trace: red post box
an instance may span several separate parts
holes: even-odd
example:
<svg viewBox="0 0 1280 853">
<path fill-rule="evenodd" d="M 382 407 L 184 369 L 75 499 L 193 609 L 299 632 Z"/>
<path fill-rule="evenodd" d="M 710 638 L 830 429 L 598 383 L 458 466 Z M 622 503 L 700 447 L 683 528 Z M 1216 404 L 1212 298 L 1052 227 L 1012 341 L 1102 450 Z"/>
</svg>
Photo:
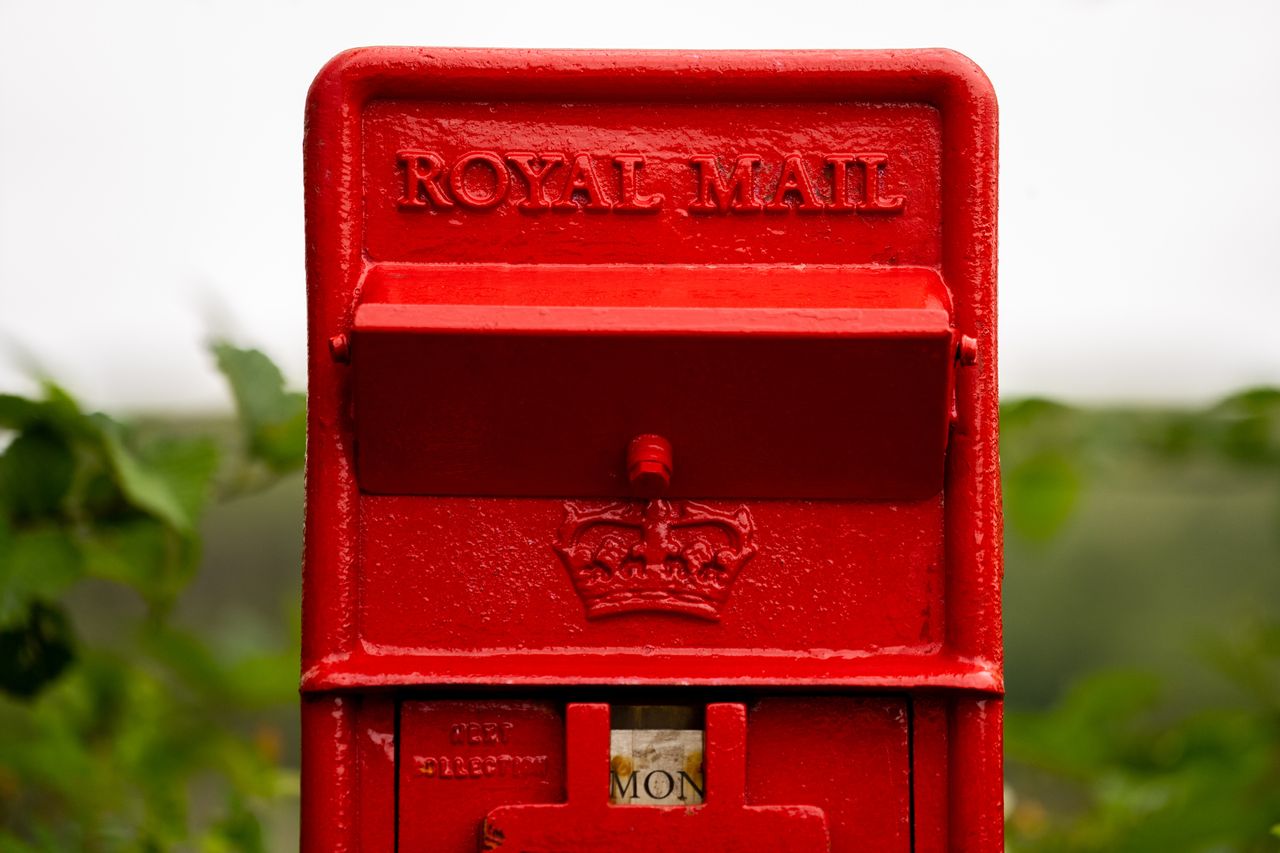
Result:
<svg viewBox="0 0 1280 853">
<path fill-rule="evenodd" d="M 309 93 L 306 142 L 307 255 L 310 304 L 310 390 L 303 663 L 303 848 L 309 851 L 544 851 L 1000 851 L 1002 843 L 1000 579 L 995 313 L 996 105 L 987 81 L 972 63 L 951 52 L 655 53 L 394 49 L 352 50 L 327 65 Z"/>
</svg>

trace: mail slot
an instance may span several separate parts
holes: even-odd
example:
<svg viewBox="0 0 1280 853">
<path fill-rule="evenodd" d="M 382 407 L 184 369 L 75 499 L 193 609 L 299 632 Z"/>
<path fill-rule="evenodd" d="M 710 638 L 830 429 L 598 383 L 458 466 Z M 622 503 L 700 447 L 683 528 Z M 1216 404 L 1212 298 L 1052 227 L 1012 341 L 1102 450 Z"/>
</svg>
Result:
<svg viewBox="0 0 1280 853">
<path fill-rule="evenodd" d="M 995 100 L 983 75 L 964 58 L 946 51 L 756 53 L 552 52 L 368 48 L 341 54 L 319 74 L 307 102 L 306 170 L 310 361 L 303 645 L 303 849 L 318 851 L 995 851 L 1002 848 L 1000 554 L 995 365 Z"/>
</svg>

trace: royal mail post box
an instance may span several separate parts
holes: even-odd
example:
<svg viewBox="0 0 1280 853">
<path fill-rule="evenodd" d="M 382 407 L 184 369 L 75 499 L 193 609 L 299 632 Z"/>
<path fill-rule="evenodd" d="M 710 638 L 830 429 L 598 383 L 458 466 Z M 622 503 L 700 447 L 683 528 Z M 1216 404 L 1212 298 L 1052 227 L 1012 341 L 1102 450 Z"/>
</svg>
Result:
<svg viewBox="0 0 1280 853">
<path fill-rule="evenodd" d="M 996 106 L 983 74 L 953 52 L 657 53 L 486 51 L 393 48 L 345 52 L 321 71 L 308 98 L 305 177 L 311 350 L 303 661 L 303 848 L 309 851 L 600 853 L 607 851 L 999 851 L 1002 845 L 1000 560 L 995 337 Z"/>
</svg>

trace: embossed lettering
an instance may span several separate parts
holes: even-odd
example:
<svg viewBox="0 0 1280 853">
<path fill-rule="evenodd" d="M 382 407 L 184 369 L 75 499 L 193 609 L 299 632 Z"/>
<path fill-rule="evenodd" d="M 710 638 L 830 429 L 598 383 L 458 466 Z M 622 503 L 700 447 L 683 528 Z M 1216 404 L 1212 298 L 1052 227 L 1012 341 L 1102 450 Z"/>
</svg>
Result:
<svg viewBox="0 0 1280 853">
<path fill-rule="evenodd" d="M 449 730 L 449 741 L 456 745 L 479 746 L 505 744 L 510 741 L 510 736 L 515 724 L 508 722 L 493 722 L 465 721 L 452 724 Z"/>
<path fill-rule="evenodd" d="M 849 166 L 856 162 L 856 154 L 835 153 L 827 155 L 824 161 L 832 167 L 832 201 L 826 209 L 833 212 L 854 212 L 858 206 L 851 200 L 849 190 Z"/>
<path fill-rule="evenodd" d="M 536 756 L 518 756 L 516 759 L 516 776 L 545 776 L 546 770 L 547 756 L 543 755 Z"/>
<path fill-rule="evenodd" d="M 579 207 L 575 197 L 579 192 L 586 196 L 585 210 L 594 211 L 608 211 L 612 206 L 604 194 L 590 156 L 585 153 L 575 155 L 568 179 L 559 199 L 553 203 L 553 208 L 559 210 L 575 210 Z"/>
<path fill-rule="evenodd" d="M 397 153 L 398 164 L 404 169 L 404 193 L 398 203 L 401 208 L 423 208 L 432 204 L 442 208 L 451 208 L 455 203 L 448 196 L 438 182 L 445 168 L 445 162 L 438 154 L 429 151 L 411 150 L 403 150 Z"/>
<path fill-rule="evenodd" d="M 519 209 L 529 211 L 549 210 L 552 206 L 550 201 L 546 198 L 544 189 L 546 178 L 558 166 L 563 164 L 565 159 L 563 155 L 558 153 L 545 153 L 538 155 L 532 152 L 518 151 L 508 153 L 507 159 L 516 168 L 528 186 L 528 196 L 516 205 Z M 540 168 L 534 165 L 535 158 L 541 160 L 542 164 Z"/>
<path fill-rule="evenodd" d="M 620 200 L 612 209 L 619 211 L 634 211 L 638 212 L 655 211 L 661 207 L 665 199 L 662 194 L 642 195 L 638 189 L 638 170 L 644 165 L 645 159 L 642 155 L 621 154 L 614 157 L 613 161 L 620 169 Z"/>
<path fill-rule="evenodd" d="M 450 780 L 476 780 L 490 778 L 505 778 L 546 777 L 548 768 L 548 755 L 536 755 L 485 754 L 486 755 L 419 756 L 415 758 L 418 775 L 431 779 Z"/>
<path fill-rule="evenodd" d="M 474 151 L 466 154 L 459 158 L 449 172 L 449 186 L 458 202 L 467 207 L 478 209 L 487 209 L 495 206 L 505 198 L 509 187 L 510 179 L 504 162 L 497 153 L 486 151 Z M 467 183 L 467 172 L 473 167 L 483 163 L 493 175 L 492 188 L 485 194 L 476 194 Z"/>
<path fill-rule="evenodd" d="M 697 196 L 689 206 L 690 212 L 711 213 L 731 211 L 750 212 L 761 210 L 763 206 L 757 197 L 755 182 L 755 170 L 763 161 L 758 155 L 743 155 L 738 158 L 730 176 L 726 179 L 721 176 L 716 157 L 709 155 L 697 155 L 690 160 L 697 173 Z"/>
<path fill-rule="evenodd" d="M 521 211 L 659 212 L 669 203 L 667 192 L 645 192 L 641 185 L 654 180 L 645 171 L 647 156 L 640 153 L 565 153 L 517 150 L 503 153 L 487 150 L 470 151 L 449 162 L 436 151 L 407 149 L 396 152 L 404 189 L 396 205 L 406 210 L 463 208 L 476 211 L 490 210 L 505 203 Z M 770 212 L 889 214 L 902 213 L 906 196 L 889 192 L 885 187 L 890 155 L 882 152 L 792 154 L 783 156 L 773 186 L 761 186 L 761 175 L 774 173 L 762 157 L 753 153 L 731 157 L 697 153 L 688 160 L 695 183 L 694 195 L 687 205 L 688 213 L 707 214 Z M 618 181 L 610 191 L 599 170 L 617 169 Z M 563 172 L 563 183 L 551 188 L 548 179 Z M 527 186 L 527 194 L 511 188 L 517 178 Z M 669 179 L 668 170 L 656 174 Z"/>
<path fill-rule="evenodd" d="M 880 175 L 886 170 L 888 158 L 885 153 L 863 153 L 856 156 L 854 161 L 862 168 L 864 180 L 864 193 L 863 200 L 856 209 L 861 212 L 899 212 L 903 209 L 905 201 L 904 196 L 891 196 L 886 198 L 881 196 Z"/>
<path fill-rule="evenodd" d="M 764 208 L 771 212 L 784 212 L 788 210 L 786 199 L 787 193 L 796 193 L 801 201 L 796 210 L 810 212 L 823 210 L 823 206 L 816 198 L 813 186 L 801 156 L 796 153 L 785 158 L 778 184 L 773 198 Z"/>
</svg>

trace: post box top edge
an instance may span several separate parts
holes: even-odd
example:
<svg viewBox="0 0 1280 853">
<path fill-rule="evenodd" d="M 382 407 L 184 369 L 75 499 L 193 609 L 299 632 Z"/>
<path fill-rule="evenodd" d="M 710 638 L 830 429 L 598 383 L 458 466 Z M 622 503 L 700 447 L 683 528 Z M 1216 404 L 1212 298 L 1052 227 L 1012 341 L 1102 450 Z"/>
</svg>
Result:
<svg viewBox="0 0 1280 853">
<path fill-rule="evenodd" d="M 559 96 L 558 82 L 571 92 L 622 76 L 653 84 L 699 82 L 697 89 L 682 93 L 693 100 L 753 92 L 763 96 L 785 95 L 798 77 L 809 83 L 827 82 L 836 89 L 853 84 L 850 96 L 919 98 L 945 105 L 967 105 L 974 113 L 995 119 L 996 95 L 988 77 L 975 62 L 960 52 L 944 48 L 871 50 L 601 50 L 372 46 L 347 49 L 330 59 L 317 74 L 308 93 L 308 114 L 326 102 L 360 102 L 375 96 L 430 92 L 432 80 L 524 94 L 512 71 L 537 78 L 538 99 Z M 610 99 L 645 97 L 650 93 L 613 90 Z M 793 89 L 790 96 L 803 100 L 801 93 Z"/>
</svg>

